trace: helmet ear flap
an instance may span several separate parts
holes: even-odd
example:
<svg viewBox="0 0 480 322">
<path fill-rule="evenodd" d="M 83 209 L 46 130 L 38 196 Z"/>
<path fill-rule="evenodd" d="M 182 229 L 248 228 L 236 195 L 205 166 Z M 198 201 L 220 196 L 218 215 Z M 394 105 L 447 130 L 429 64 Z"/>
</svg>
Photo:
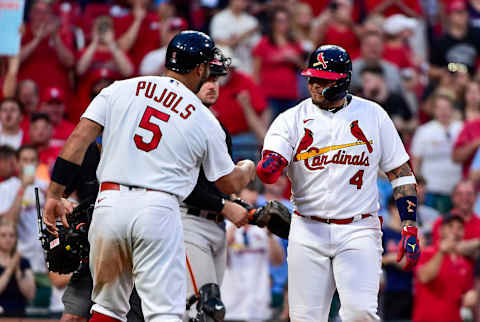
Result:
<svg viewBox="0 0 480 322">
<path fill-rule="evenodd" d="M 349 81 L 348 77 L 345 77 L 340 79 L 336 81 L 334 85 L 327 87 L 323 89 L 322 94 L 325 98 L 327 100 L 333 102 L 337 101 L 344 98 L 347 94 L 348 93 Z"/>
</svg>

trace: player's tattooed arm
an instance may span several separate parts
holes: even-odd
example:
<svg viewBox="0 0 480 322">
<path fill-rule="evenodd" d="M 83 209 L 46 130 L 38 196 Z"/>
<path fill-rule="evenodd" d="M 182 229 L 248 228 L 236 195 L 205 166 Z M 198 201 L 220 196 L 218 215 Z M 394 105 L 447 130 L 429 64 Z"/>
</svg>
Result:
<svg viewBox="0 0 480 322">
<path fill-rule="evenodd" d="M 393 195 L 399 209 L 401 217 L 402 217 L 404 208 L 407 214 L 413 212 L 416 214 L 416 192 L 415 181 L 413 173 L 409 164 L 405 163 L 397 168 L 386 173 L 393 187 Z M 409 219 L 402 218 L 403 222 L 404 225 L 415 225 L 416 223 L 413 218 L 407 218 Z"/>
</svg>

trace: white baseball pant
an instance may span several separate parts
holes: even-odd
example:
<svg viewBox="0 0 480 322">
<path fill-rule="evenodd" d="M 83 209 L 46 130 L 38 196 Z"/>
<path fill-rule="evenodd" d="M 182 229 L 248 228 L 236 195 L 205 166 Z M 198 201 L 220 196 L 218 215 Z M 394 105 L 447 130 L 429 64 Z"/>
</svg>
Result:
<svg viewBox="0 0 480 322">
<path fill-rule="evenodd" d="M 187 298 L 194 294 L 194 288 L 191 273 L 193 276 L 197 289 L 208 283 L 215 283 L 220 286 L 222 282 L 226 265 L 226 234 L 224 225 L 215 223 L 214 221 L 196 216 L 186 214 L 187 209 L 180 206 L 180 211 L 182 215 L 182 222 L 184 233 L 185 248 L 192 272 L 189 272 L 187 267 Z M 195 304 L 184 317 L 184 322 L 190 317 L 196 316 Z"/>
<path fill-rule="evenodd" d="M 92 301 L 96 303 L 92 310 L 126 322 L 126 315 L 129 310 L 129 300 L 134 283 L 140 297 L 145 321 L 180 322 L 185 311 L 186 288 L 185 269 L 185 253 L 178 201 L 175 196 L 167 193 L 136 188 L 131 190 L 127 187 L 120 185 L 120 191 L 113 190 L 101 191 L 98 195 L 89 232 L 90 252 L 90 265 L 93 281 Z"/>
<path fill-rule="evenodd" d="M 337 288 L 341 304 L 340 317 L 343 322 L 355 322 L 380 321 L 377 312 L 377 300 L 381 271 L 381 261 L 382 251 L 380 222 L 377 216 L 367 218 L 348 224 L 342 225 L 322 223 L 294 215 L 292 219 L 292 225 L 289 238 L 288 255 L 288 297 L 291 320 L 297 322 L 309 322 L 328 321 L 328 316 L 333 295 Z"/>
</svg>

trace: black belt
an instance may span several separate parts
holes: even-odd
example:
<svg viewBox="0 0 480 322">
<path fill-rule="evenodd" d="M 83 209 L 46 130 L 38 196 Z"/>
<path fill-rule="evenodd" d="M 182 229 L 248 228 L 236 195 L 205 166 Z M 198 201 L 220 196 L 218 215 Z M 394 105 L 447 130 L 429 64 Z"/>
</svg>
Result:
<svg viewBox="0 0 480 322">
<path fill-rule="evenodd" d="M 223 215 L 219 213 L 211 212 L 197 208 L 187 208 L 187 214 L 200 217 L 203 218 L 214 221 L 216 223 L 221 223 L 225 220 Z"/>
</svg>

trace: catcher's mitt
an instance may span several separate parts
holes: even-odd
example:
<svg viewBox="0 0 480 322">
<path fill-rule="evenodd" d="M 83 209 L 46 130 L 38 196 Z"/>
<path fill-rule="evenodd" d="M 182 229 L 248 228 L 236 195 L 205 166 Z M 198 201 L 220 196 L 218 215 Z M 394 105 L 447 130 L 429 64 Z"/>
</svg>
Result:
<svg viewBox="0 0 480 322">
<path fill-rule="evenodd" d="M 69 224 L 70 228 L 65 228 L 61 223 L 57 224 L 58 229 L 58 237 L 53 236 L 45 229 L 40 228 L 40 240 L 45 253 L 46 260 L 49 271 L 56 272 L 63 274 L 67 274 L 76 271 L 79 267 L 81 262 L 87 262 L 89 253 L 88 231 L 94 206 L 94 200 L 87 200 L 74 209 L 72 213 L 67 215 L 67 220 Z M 41 218 L 39 218 L 39 223 L 41 226 Z"/>
<path fill-rule="evenodd" d="M 288 239 L 290 228 L 291 218 L 291 214 L 287 208 L 283 204 L 278 201 L 268 201 L 266 205 L 262 207 L 255 209 L 250 205 L 244 201 L 239 199 L 232 200 L 250 211 L 250 216 L 249 224 L 256 225 L 260 227 L 267 227 L 270 232 L 284 239 Z"/>
</svg>

